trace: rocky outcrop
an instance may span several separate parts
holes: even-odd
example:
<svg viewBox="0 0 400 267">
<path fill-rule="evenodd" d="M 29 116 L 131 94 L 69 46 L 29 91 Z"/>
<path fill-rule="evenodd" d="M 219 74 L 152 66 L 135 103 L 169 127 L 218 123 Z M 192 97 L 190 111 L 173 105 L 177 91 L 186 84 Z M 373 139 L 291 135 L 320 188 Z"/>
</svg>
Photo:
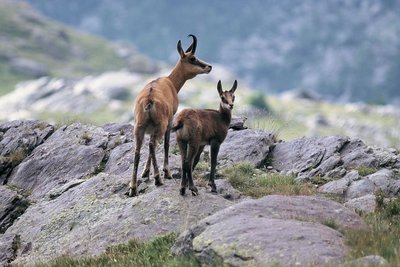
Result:
<svg viewBox="0 0 400 267">
<path fill-rule="evenodd" d="M 250 200 L 239 193 L 225 179 L 217 180 L 218 194 L 212 194 L 207 187 L 199 185 L 199 196 L 179 196 L 179 180 L 165 180 L 163 186 L 155 187 L 152 177 L 148 182 L 140 179 L 139 197 L 128 198 L 126 194 L 132 171 L 132 152 L 134 147 L 133 126 L 129 124 L 107 124 L 102 127 L 77 123 L 57 127 L 53 125 L 37 121 L 14 121 L 0 125 L 0 154 L 3 159 L 21 148 L 25 149 L 17 161 L 3 168 L 1 173 L 4 185 L 0 186 L 0 248 L 0 265 L 8 263 L 23 264 L 27 262 L 44 261 L 63 255 L 79 256 L 101 254 L 109 246 L 126 242 L 130 239 L 148 240 L 160 234 L 171 232 L 181 233 L 187 230 L 175 247 L 176 253 L 194 252 L 200 261 L 205 263 L 215 260 L 234 265 L 248 263 L 279 262 L 285 265 L 316 262 L 321 264 L 342 262 L 347 252 L 342 235 L 337 229 L 366 227 L 360 218 L 342 205 L 320 197 L 295 197 L 271 196 L 258 200 Z M 274 136 L 259 130 L 246 129 L 238 131 L 230 130 L 219 154 L 219 169 L 241 161 L 247 161 L 260 168 L 271 167 L 277 172 L 296 174 L 299 181 L 312 179 L 314 175 L 328 175 L 338 169 L 343 170 L 343 177 L 324 185 L 319 189 L 346 196 L 348 208 L 365 194 L 369 195 L 379 188 L 392 195 L 398 195 L 399 189 L 397 166 L 399 156 L 393 151 L 371 149 L 356 141 L 343 137 L 304 138 L 284 143 L 274 143 Z M 171 137 L 170 167 L 174 177 L 180 177 L 180 158 L 173 133 Z M 352 169 L 353 164 L 375 166 L 377 172 L 364 176 Z M 146 142 L 143 146 L 139 174 L 142 170 L 149 147 Z M 157 157 L 163 159 L 163 149 L 161 145 L 157 149 Z M 368 154 L 368 161 L 352 155 L 357 154 Z M 350 151 L 345 148 L 349 145 L 354 148 Z M 277 248 L 282 249 L 279 255 Z"/>
<path fill-rule="evenodd" d="M 366 228 L 365 223 L 353 212 L 333 201 L 316 197 L 304 197 L 269 196 L 256 200 L 248 200 L 230 207 L 202 220 L 181 235 L 172 249 L 174 253 L 179 255 L 194 254 L 201 264 L 208 264 L 219 262 L 231 266 L 261 266 L 276 263 L 283 266 L 300 266 L 312 264 L 323 265 L 343 262 L 346 252 L 342 234 L 327 226 L 331 221 L 331 227 L 344 228 Z"/>
<path fill-rule="evenodd" d="M 308 181 L 322 177 L 328 178 L 334 180 L 322 185 L 319 189 L 320 192 L 327 193 L 336 194 L 343 197 L 348 201 L 361 198 L 381 191 L 390 196 L 398 196 L 400 175 L 399 169 L 400 163 L 400 157 L 398 153 L 395 149 L 385 149 L 367 146 L 360 140 L 353 140 L 347 137 L 339 136 L 327 136 L 325 137 L 318 137 L 302 138 L 287 142 L 278 143 L 275 147 L 270 155 L 270 160 L 274 168 L 282 173 L 296 176 L 297 181 Z M 365 168 L 374 173 L 361 176 L 357 170 Z M 365 211 L 371 211 L 372 204 L 356 206 Z M 353 207 L 353 203 L 358 203 L 356 200 L 349 202 L 348 206 Z"/>
</svg>

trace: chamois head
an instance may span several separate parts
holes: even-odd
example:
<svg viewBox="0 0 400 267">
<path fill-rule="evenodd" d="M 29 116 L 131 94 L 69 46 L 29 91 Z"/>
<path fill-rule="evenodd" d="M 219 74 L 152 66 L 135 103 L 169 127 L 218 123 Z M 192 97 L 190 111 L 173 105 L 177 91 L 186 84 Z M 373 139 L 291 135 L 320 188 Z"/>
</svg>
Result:
<svg viewBox="0 0 400 267">
<path fill-rule="evenodd" d="M 231 89 L 228 91 L 223 91 L 220 79 L 218 82 L 217 89 L 221 99 L 221 106 L 222 108 L 231 110 L 233 109 L 235 97 L 234 93 L 237 87 L 237 80 L 235 80 L 233 85 Z"/>
<path fill-rule="evenodd" d="M 189 34 L 188 37 L 192 37 L 193 39 L 192 43 L 186 51 L 184 52 L 181 45 L 181 41 L 179 40 L 177 44 L 177 49 L 180 56 L 180 62 L 183 66 L 184 70 L 188 75 L 193 77 L 197 75 L 198 74 L 209 73 L 213 67 L 209 64 L 199 59 L 195 56 L 195 53 L 197 45 L 197 39 L 193 34 Z"/>
</svg>

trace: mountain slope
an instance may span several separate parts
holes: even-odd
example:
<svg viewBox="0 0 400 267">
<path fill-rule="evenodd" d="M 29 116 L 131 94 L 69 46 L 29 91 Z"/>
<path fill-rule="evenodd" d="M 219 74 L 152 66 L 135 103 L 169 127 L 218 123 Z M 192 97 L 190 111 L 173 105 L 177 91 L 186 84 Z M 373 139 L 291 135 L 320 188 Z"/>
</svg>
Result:
<svg viewBox="0 0 400 267">
<path fill-rule="evenodd" d="M 112 0 L 86 1 L 72 0 L 67 2 L 60 0 L 28 0 L 47 15 L 89 32 L 97 33 L 110 39 L 123 39 L 132 41 L 141 51 L 154 58 L 172 61 L 171 55 L 177 40 L 191 32 L 199 36 L 199 52 L 207 61 L 219 62 L 237 73 L 240 78 L 246 78 L 255 88 L 270 92 L 278 92 L 294 88 L 302 87 L 315 90 L 331 98 L 354 101 L 361 100 L 376 103 L 392 102 L 397 98 L 400 102 L 400 2 L 371 0 L 361 1 L 342 1 L 285 0 L 281 1 L 265 0 L 256 0 L 244 2 L 240 0 L 222 1 L 160 1 L 156 0 L 142 1 Z"/>
<path fill-rule="evenodd" d="M 156 65 L 138 53 L 130 46 L 114 45 L 100 38 L 77 31 L 46 18 L 25 2 L 20 1 L 2 0 L 0 6 L 0 95 L 13 90 L 16 82 L 43 76 L 68 77 L 72 78 L 94 73 L 124 68 L 136 68 L 137 63 L 142 63 L 142 70 L 153 72 L 153 69 L 157 69 Z"/>
</svg>

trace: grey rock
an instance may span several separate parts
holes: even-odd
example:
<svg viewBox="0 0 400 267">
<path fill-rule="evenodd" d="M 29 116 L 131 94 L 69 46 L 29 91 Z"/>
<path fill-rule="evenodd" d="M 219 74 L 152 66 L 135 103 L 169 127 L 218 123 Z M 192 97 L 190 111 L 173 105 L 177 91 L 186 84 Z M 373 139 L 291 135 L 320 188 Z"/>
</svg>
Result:
<svg viewBox="0 0 400 267">
<path fill-rule="evenodd" d="M 218 156 L 218 163 L 222 166 L 228 166 L 236 163 L 245 161 L 249 162 L 258 167 L 260 167 L 264 165 L 266 157 L 268 156 L 270 149 L 274 143 L 274 138 L 273 134 L 265 132 L 261 130 L 253 130 L 247 129 L 240 131 L 235 131 L 229 130 L 227 136 L 225 140 L 222 144 Z"/>
<path fill-rule="evenodd" d="M 346 262 L 347 263 L 343 266 L 348 266 L 367 267 L 385 266 L 389 266 L 389 263 L 382 257 L 378 255 L 369 255 L 352 261 Z"/>
<path fill-rule="evenodd" d="M 233 201 L 234 200 L 241 200 L 243 199 L 243 195 L 237 190 L 225 179 L 218 179 L 215 181 L 217 188 L 217 192 L 218 194 L 226 199 Z"/>
<path fill-rule="evenodd" d="M 0 235 L 0 266 L 6 266 L 10 263 L 16 258 L 18 246 L 19 246 L 20 238 L 18 235 L 12 234 L 6 234 L 4 235 Z"/>
<path fill-rule="evenodd" d="M 348 138 L 339 136 L 330 136 L 328 137 L 321 137 L 301 138 L 288 142 L 278 143 L 272 152 L 272 157 L 273 161 L 272 166 L 279 171 L 293 171 L 295 174 L 303 172 L 307 172 L 319 166 L 325 160 L 329 159 L 329 160 L 325 167 L 327 171 L 329 169 L 335 169 L 332 163 L 337 162 L 337 153 L 348 140 Z M 333 159 L 329 158 L 333 157 Z"/>
<path fill-rule="evenodd" d="M 12 121 L 0 125 L 0 131 L 1 135 L 0 142 L 0 184 L 6 183 L 8 178 L 14 167 L 24 160 L 34 149 L 45 141 L 54 131 L 54 126 L 44 122 L 32 120 L 33 121 Z"/>
<path fill-rule="evenodd" d="M 381 169 L 374 173 L 367 176 L 367 180 L 368 179 L 374 183 L 376 187 L 377 187 L 384 192 L 388 194 L 390 194 L 390 190 L 392 179 L 394 178 L 394 174 L 392 170 L 386 169 Z"/>
<path fill-rule="evenodd" d="M 389 190 L 390 194 L 396 196 L 400 195 L 400 180 L 398 179 L 396 180 L 392 180 L 391 185 L 390 183 Z"/>
<path fill-rule="evenodd" d="M 361 140 L 349 140 L 351 141 L 344 145 L 341 151 L 342 160 L 343 162 L 343 166 L 348 169 L 356 168 L 361 166 L 374 167 L 378 167 L 378 160 L 374 156 L 372 149 L 368 148 Z"/>
<path fill-rule="evenodd" d="M 354 210 L 360 210 L 364 212 L 369 213 L 374 212 L 376 208 L 376 198 L 374 194 L 369 194 L 356 198 L 351 199 L 343 204 L 345 205 L 345 206 Z"/>
<path fill-rule="evenodd" d="M 117 244 L 124 243 L 131 239 L 146 241 L 160 234 L 172 232 L 180 233 L 199 220 L 231 205 L 231 202 L 217 195 L 209 193 L 203 188 L 199 188 L 199 196 L 188 195 L 184 197 L 179 195 L 179 182 L 174 180 L 165 180 L 163 186 L 157 187 L 150 183 L 145 193 L 133 198 L 129 198 L 124 195 L 128 188 L 129 176 L 113 175 L 102 173 L 74 187 L 52 200 L 42 200 L 28 208 L 24 214 L 8 229 L 7 233 L 21 235 L 21 244 L 15 264 L 26 264 L 27 262 L 46 261 L 52 258 L 67 254 L 72 256 L 97 255 L 105 251 L 107 247 Z"/>
<path fill-rule="evenodd" d="M 323 176 L 327 177 L 338 178 L 343 177 L 346 173 L 346 169 L 342 167 L 336 167 L 335 169 L 331 170 L 324 174 L 326 175 Z"/>
<path fill-rule="evenodd" d="M 256 200 L 248 200 L 232 206 L 204 219 L 181 234 L 172 249 L 173 254 L 184 255 L 192 252 L 202 265 L 217 262 L 231 266 L 261 266 L 268 264 L 277 263 L 284 266 L 305 265 L 313 263 L 319 265 L 343 262 L 346 253 L 346 249 L 343 242 L 343 236 L 335 230 L 321 224 L 333 219 L 339 227 L 366 228 L 366 225 L 358 215 L 338 203 L 319 197 L 303 197 L 269 196 Z"/>
<path fill-rule="evenodd" d="M 28 193 L 31 200 L 38 200 L 55 188 L 62 186 L 70 181 L 87 177 L 98 171 L 105 155 L 104 149 L 107 145 L 108 139 L 108 135 L 103 129 L 93 126 L 83 125 L 78 123 L 62 127 L 55 132 L 41 145 L 35 148 L 33 152 L 15 169 L 9 178 L 9 184 L 17 187 Z"/>
<path fill-rule="evenodd" d="M 26 210 L 29 204 L 24 197 L 17 193 L 9 189 L 8 187 L 0 185 L 0 234 L 4 233 L 8 227 L 12 225 L 15 220 Z"/>
<path fill-rule="evenodd" d="M 366 195 L 370 194 L 374 194 L 378 189 L 372 181 L 368 179 L 361 179 L 363 180 L 354 181 L 349 187 L 345 195 L 346 199 L 352 199 L 360 197 Z"/>
<path fill-rule="evenodd" d="M 231 122 L 229 126 L 230 129 L 237 130 L 242 130 L 247 129 L 247 127 L 243 125 L 247 119 L 246 117 L 232 117 Z"/>
<path fill-rule="evenodd" d="M 335 194 L 342 195 L 344 194 L 351 183 L 351 179 L 345 177 L 338 180 L 332 181 L 325 184 L 318 188 L 318 190 L 319 192 Z"/>
</svg>

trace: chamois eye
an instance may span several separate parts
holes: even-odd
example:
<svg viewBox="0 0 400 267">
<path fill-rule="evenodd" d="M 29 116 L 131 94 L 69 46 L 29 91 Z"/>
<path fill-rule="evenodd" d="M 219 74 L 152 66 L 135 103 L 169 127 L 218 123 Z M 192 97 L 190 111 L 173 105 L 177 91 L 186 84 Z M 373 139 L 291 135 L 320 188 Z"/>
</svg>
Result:
<svg viewBox="0 0 400 267">
<path fill-rule="evenodd" d="M 191 62 L 195 62 L 196 60 L 196 58 L 194 57 L 192 57 L 189 59 Z"/>
</svg>

